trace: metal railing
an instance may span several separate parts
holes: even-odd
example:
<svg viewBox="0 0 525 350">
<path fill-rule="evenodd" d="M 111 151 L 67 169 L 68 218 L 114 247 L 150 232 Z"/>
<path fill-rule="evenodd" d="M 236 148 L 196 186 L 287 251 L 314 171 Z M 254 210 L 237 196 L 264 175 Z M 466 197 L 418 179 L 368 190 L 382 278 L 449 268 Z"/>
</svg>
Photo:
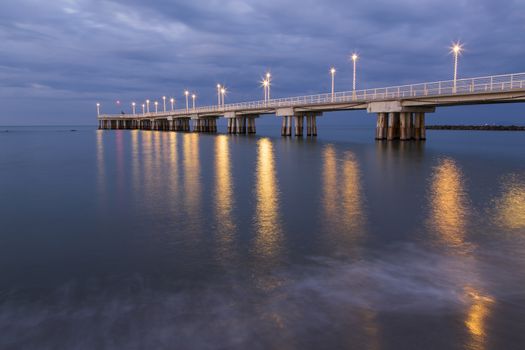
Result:
<svg viewBox="0 0 525 350">
<path fill-rule="evenodd" d="M 511 74 L 462 79 L 445 81 L 421 83 L 416 84 L 342 92 L 330 93 L 274 99 L 267 101 L 255 101 L 227 104 L 223 106 L 214 105 L 194 108 L 145 113 L 110 115 L 100 115 L 100 118 L 151 118 L 167 116 L 185 116 L 198 114 L 213 113 L 222 114 L 228 112 L 271 109 L 301 106 L 332 105 L 347 103 L 364 103 L 384 100 L 463 95 L 470 95 L 503 92 L 517 90 L 525 90 L 525 73 Z"/>
</svg>

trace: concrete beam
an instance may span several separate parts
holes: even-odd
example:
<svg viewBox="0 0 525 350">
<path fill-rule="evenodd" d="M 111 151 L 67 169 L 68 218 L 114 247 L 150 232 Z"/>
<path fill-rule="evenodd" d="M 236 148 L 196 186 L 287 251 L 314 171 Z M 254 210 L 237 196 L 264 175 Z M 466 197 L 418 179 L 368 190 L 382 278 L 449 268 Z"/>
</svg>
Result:
<svg viewBox="0 0 525 350">
<path fill-rule="evenodd" d="M 395 112 L 399 113 L 404 112 L 410 112 L 431 113 L 435 112 L 435 106 L 406 106 L 399 100 L 395 101 L 389 101 L 371 102 L 368 104 L 367 111 L 369 113 L 390 113 Z"/>
<path fill-rule="evenodd" d="M 282 117 L 293 116 L 294 114 L 294 108 L 277 108 L 275 114 L 277 115 L 275 116 Z"/>
</svg>

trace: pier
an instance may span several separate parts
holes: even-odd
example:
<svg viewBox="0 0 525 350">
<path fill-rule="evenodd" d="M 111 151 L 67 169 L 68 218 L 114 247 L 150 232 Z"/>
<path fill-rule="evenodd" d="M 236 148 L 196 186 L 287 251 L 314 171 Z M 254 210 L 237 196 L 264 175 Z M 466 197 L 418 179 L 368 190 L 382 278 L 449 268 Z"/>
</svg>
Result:
<svg viewBox="0 0 525 350">
<path fill-rule="evenodd" d="M 227 134 L 256 134 L 256 119 L 263 116 L 275 116 L 282 119 L 281 136 L 312 137 L 317 136 L 317 119 L 327 112 L 340 111 L 365 110 L 377 118 L 375 137 L 378 140 L 422 141 L 426 139 L 425 126 L 425 114 L 435 112 L 436 108 L 446 106 L 491 104 L 525 102 L 525 73 L 512 74 L 482 77 L 379 88 L 283 98 L 180 109 L 161 110 L 157 112 L 110 115 L 98 114 L 98 129 L 134 129 L 184 132 L 217 133 L 217 118 L 227 118 Z"/>
</svg>

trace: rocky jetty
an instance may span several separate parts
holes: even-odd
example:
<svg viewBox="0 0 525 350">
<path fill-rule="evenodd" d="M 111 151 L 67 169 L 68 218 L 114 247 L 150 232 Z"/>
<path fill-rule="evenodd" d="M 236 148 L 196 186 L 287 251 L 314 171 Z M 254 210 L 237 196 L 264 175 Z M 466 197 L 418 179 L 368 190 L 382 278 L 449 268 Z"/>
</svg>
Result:
<svg viewBox="0 0 525 350">
<path fill-rule="evenodd" d="M 507 126 L 501 125 L 430 125 L 426 126 L 426 130 L 464 130 L 487 131 L 525 131 L 525 126 L 521 126 L 511 125 Z"/>
</svg>

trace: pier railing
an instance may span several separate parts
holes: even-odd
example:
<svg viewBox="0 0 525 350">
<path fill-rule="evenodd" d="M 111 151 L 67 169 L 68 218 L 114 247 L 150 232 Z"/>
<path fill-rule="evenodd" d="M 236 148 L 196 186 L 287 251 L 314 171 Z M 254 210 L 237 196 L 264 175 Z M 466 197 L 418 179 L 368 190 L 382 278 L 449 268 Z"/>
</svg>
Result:
<svg viewBox="0 0 525 350">
<path fill-rule="evenodd" d="M 100 115 L 100 118 L 113 118 L 180 116 L 209 113 L 215 113 L 220 114 L 228 112 L 268 109 L 302 106 L 325 105 L 348 103 L 353 103 L 357 104 L 384 100 L 447 96 L 492 93 L 525 89 L 525 73 L 518 73 L 514 74 L 500 75 L 472 78 L 413 84 L 379 88 L 321 94 L 264 100 L 226 104 L 222 106 L 215 105 L 202 107 L 155 112 L 118 115 Z"/>
</svg>

